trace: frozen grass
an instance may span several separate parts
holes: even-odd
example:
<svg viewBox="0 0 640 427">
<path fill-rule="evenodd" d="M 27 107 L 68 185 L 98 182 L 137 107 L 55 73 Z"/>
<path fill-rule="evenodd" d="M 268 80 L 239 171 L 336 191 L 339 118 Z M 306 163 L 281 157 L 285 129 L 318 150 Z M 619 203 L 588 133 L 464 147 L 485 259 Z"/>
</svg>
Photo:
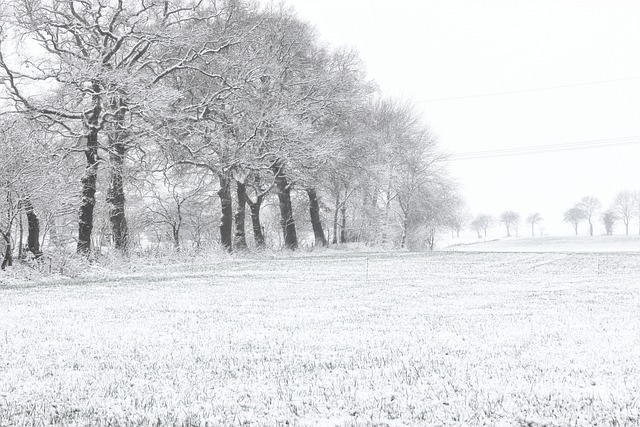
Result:
<svg viewBox="0 0 640 427">
<path fill-rule="evenodd" d="M 162 426 L 166 425 L 315 426 L 486 425 L 509 426 L 640 425 L 640 256 L 620 254 L 354 254 L 341 254 L 253 260 L 229 259 L 216 263 L 144 268 L 136 272 L 33 284 L 0 285 L 0 426 L 76 425 L 81 426 Z"/>
</svg>

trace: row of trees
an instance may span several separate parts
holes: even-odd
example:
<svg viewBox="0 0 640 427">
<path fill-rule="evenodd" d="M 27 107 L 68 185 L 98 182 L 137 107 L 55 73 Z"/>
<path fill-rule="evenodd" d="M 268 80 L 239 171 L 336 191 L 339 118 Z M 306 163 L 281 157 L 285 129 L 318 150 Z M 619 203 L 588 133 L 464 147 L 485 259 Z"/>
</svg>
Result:
<svg viewBox="0 0 640 427">
<path fill-rule="evenodd" d="M 107 244 L 125 255 L 135 246 L 170 243 L 177 251 L 187 242 L 195 247 L 215 241 L 227 250 L 264 247 L 271 242 L 292 250 L 298 247 L 304 212 L 303 241 L 308 233 L 317 246 L 356 240 L 405 247 L 433 246 L 435 233 L 452 221 L 453 212 L 460 203 L 433 136 L 409 103 L 380 98 L 375 84 L 367 79 L 356 51 L 323 46 L 313 28 L 282 6 L 263 7 L 238 0 L 107 0 L 96 2 L 65 0 L 9 0 L 1 8 L 0 65 L 7 103 L 0 124 L 0 183 L 2 216 L 0 235 L 4 243 L 4 264 L 10 263 L 17 243 L 19 254 L 24 247 L 36 257 L 41 254 L 41 242 L 60 248 L 75 242 L 77 252 L 85 256 Z M 279 217 L 279 234 L 264 225 L 265 211 L 268 218 Z M 23 219 L 27 223 L 28 243 L 23 245 Z M 245 234 L 247 218 L 251 219 L 251 234 Z"/>
<path fill-rule="evenodd" d="M 566 211 L 563 216 L 563 220 L 572 226 L 576 235 L 578 234 L 579 225 L 586 222 L 589 228 L 589 235 L 593 236 L 594 230 L 594 223 L 599 220 L 604 227 L 607 235 L 612 235 L 616 224 L 621 222 L 624 226 L 625 234 L 628 235 L 630 225 L 634 219 L 640 220 L 640 191 L 632 191 L 626 190 L 618 193 L 611 204 L 607 209 L 603 209 L 600 200 L 591 196 L 586 196 Z M 479 238 L 487 236 L 487 230 L 495 224 L 498 223 L 505 227 L 508 238 L 514 233 L 518 235 L 521 218 L 520 214 L 511 210 L 504 211 L 496 218 L 487 214 L 480 214 L 472 218 L 466 209 L 454 211 L 452 217 L 458 219 L 449 225 L 451 229 L 459 238 L 459 233 L 468 224 L 477 234 Z M 543 218 L 539 211 L 526 216 L 525 222 L 530 228 L 532 237 L 536 234 L 536 227 L 543 222 Z"/>
<path fill-rule="evenodd" d="M 519 228 L 521 220 L 520 214 L 511 210 L 506 210 L 501 213 L 497 220 L 501 224 L 506 228 L 507 237 L 511 237 L 513 232 L 517 236 L 519 232 Z M 479 238 L 487 236 L 487 230 L 496 223 L 496 219 L 492 216 L 487 214 L 479 214 L 472 220 L 470 224 L 472 228 L 477 234 Z M 542 216 L 538 211 L 527 216 L 526 223 L 531 226 L 531 235 L 534 236 L 536 231 L 536 226 L 540 224 L 543 220 Z"/>
<path fill-rule="evenodd" d="M 640 191 L 634 191 L 626 190 L 618 193 L 609 207 L 603 210 L 601 202 L 597 198 L 589 196 L 583 198 L 564 213 L 564 221 L 569 223 L 573 226 L 576 236 L 578 233 L 578 228 L 580 224 L 586 221 L 589 227 L 589 235 L 593 236 L 593 222 L 598 215 L 604 226 L 607 235 L 612 235 L 616 223 L 621 222 L 624 226 L 626 235 L 629 235 L 629 226 L 634 218 L 640 219 Z"/>
</svg>

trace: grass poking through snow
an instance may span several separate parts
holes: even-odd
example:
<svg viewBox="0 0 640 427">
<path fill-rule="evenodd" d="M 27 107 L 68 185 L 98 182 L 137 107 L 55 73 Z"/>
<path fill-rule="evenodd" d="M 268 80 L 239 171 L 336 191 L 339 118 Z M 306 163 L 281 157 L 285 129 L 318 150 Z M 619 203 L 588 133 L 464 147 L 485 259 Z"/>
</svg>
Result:
<svg viewBox="0 0 640 427">
<path fill-rule="evenodd" d="M 640 417 L 640 256 L 617 254 L 501 254 L 443 253 L 439 254 L 369 254 L 252 260 L 231 259 L 221 263 L 155 268 L 129 275 L 84 278 L 35 286 L 0 286 L 0 425 L 154 426 L 159 425 L 319 426 L 482 425 L 525 426 L 639 425 Z"/>
</svg>

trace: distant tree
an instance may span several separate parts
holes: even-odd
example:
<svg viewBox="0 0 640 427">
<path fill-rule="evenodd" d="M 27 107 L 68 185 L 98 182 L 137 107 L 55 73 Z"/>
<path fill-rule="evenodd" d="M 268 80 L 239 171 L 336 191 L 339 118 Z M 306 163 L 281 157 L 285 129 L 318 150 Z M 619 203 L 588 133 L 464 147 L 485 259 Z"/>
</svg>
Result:
<svg viewBox="0 0 640 427">
<path fill-rule="evenodd" d="M 459 238 L 460 232 L 469 224 L 471 217 L 468 208 L 463 199 L 459 198 L 454 201 L 454 206 L 447 221 L 448 225 L 457 238 Z"/>
<path fill-rule="evenodd" d="M 517 234 L 518 224 L 520 220 L 520 215 L 513 211 L 509 210 L 502 212 L 499 219 L 502 224 L 504 224 L 507 230 L 507 236 L 511 238 L 510 232 L 512 226 L 516 231 L 516 236 Z"/>
<path fill-rule="evenodd" d="M 634 194 L 636 205 L 636 216 L 640 219 L 640 191 L 635 191 Z M 640 225 L 640 220 L 639 222 Z M 639 232 L 640 234 L 640 229 Z"/>
<path fill-rule="evenodd" d="M 615 212 L 611 209 L 610 209 L 606 211 L 601 215 L 601 219 L 605 227 L 606 234 L 608 235 L 612 235 L 613 233 L 613 228 L 615 224 L 615 223 L 619 218 Z"/>
<path fill-rule="evenodd" d="M 485 214 L 480 214 L 473 220 L 471 224 L 474 229 L 478 234 L 478 238 L 482 238 L 481 232 L 483 232 L 486 239 L 487 234 L 487 230 L 493 222 L 493 218 L 489 215 Z"/>
<path fill-rule="evenodd" d="M 581 221 L 585 219 L 584 211 L 577 206 L 574 206 L 566 211 L 564 214 L 564 221 L 570 223 L 574 228 L 576 236 L 578 234 L 578 226 Z"/>
<path fill-rule="evenodd" d="M 531 214 L 527 217 L 527 223 L 532 225 L 531 226 L 531 235 L 535 237 L 535 225 L 543 221 L 543 219 L 540 213 L 536 212 Z"/>
<path fill-rule="evenodd" d="M 638 194 L 631 191 L 621 191 L 616 196 L 611 210 L 621 219 L 625 226 L 625 234 L 629 235 L 629 224 L 631 220 L 636 214 L 635 210 L 638 203 Z"/>
<path fill-rule="evenodd" d="M 596 211 L 600 209 L 601 205 L 600 201 L 596 198 L 591 196 L 586 196 L 581 199 L 577 206 L 583 212 L 584 218 L 588 220 L 589 226 L 589 230 L 590 236 L 593 236 L 593 229 L 592 218 Z"/>
</svg>

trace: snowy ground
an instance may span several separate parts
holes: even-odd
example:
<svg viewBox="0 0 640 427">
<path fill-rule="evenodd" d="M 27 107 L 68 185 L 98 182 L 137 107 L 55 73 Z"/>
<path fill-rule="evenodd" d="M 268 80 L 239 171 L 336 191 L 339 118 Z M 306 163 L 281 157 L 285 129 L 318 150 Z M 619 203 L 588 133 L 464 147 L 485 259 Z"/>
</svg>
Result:
<svg viewBox="0 0 640 427">
<path fill-rule="evenodd" d="M 446 241 L 443 245 L 445 250 L 490 252 L 576 252 L 583 253 L 606 252 L 635 252 L 640 254 L 640 235 L 624 236 L 620 235 L 610 236 L 555 236 L 491 239 L 486 240 L 480 239 L 463 239 Z"/>
<path fill-rule="evenodd" d="M 39 425 L 119 426 L 140 425 L 342 426 L 463 425 L 529 426 L 640 425 L 640 256 L 632 254 L 520 253 L 353 254 L 329 252 L 323 255 L 253 260 L 230 259 L 219 262 L 150 268 L 120 275 L 100 273 L 91 278 L 49 280 L 42 283 L 0 285 L 0 426 Z"/>
</svg>

